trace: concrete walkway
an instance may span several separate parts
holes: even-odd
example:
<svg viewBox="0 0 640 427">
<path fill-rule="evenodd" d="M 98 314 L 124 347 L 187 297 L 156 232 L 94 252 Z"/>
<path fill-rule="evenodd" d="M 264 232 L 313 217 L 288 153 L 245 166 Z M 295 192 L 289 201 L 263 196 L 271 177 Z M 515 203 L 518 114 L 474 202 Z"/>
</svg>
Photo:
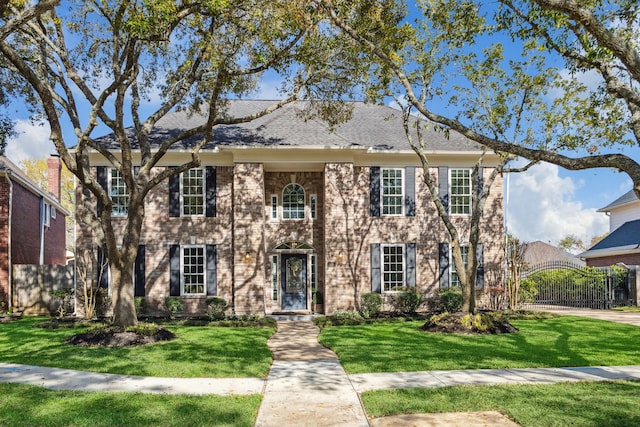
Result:
<svg viewBox="0 0 640 427">
<path fill-rule="evenodd" d="M 311 322 L 278 322 L 278 332 L 269 339 L 268 344 L 274 356 L 274 362 L 269 373 L 262 403 L 256 421 L 256 427 L 282 426 L 292 425 L 299 426 L 370 426 L 357 393 L 334 352 L 319 344 L 317 340 L 319 329 Z"/>
</svg>

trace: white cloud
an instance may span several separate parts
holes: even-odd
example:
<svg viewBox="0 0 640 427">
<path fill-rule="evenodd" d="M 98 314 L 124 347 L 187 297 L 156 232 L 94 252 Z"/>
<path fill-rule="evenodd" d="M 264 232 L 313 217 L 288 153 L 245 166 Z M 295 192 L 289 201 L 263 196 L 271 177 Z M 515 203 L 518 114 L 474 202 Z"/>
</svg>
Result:
<svg viewBox="0 0 640 427">
<path fill-rule="evenodd" d="M 9 140 L 4 154 L 13 162 L 17 164 L 27 159 L 40 159 L 48 157 L 50 154 L 55 153 L 55 147 L 49 138 L 50 134 L 50 128 L 47 122 L 32 123 L 28 120 L 16 120 L 14 128 L 18 135 Z"/>
<path fill-rule="evenodd" d="M 507 202 L 506 211 L 508 232 L 523 241 L 529 242 L 538 240 L 555 245 L 563 238 L 569 235 L 577 237 L 587 244 L 594 236 L 604 234 L 608 229 L 608 218 L 602 213 L 597 213 L 596 209 L 585 207 L 582 202 L 576 199 L 575 192 L 580 185 L 584 185 L 583 181 L 575 181 L 569 177 L 563 178 L 559 176 L 559 168 L 554 165 L 543 163 L 533 167 L 526 172 L 510 174 L 509 179 L 509 195 L 504 197 Z"/>
</svg>

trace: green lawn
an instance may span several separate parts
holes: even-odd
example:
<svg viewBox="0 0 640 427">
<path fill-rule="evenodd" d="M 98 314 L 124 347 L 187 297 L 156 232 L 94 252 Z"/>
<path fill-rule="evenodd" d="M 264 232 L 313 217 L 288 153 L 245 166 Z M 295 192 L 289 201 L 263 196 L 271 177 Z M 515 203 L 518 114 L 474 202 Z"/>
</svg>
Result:
<svg viewBox="0 0 640 427">
<path fill-rule="evenodd" d="M 616 381 L 614 382 L 597 382 L 563 383 L 548 385 L 508 385 L 487 387 L 471 386 L 367 392 L 361 396 L 368 415 L 375 417 L 404 413 L 425 413 L 497 410 L 505 414 L 520 425 L 528 427 L 568 426 L 593 427 L 640 426 L 640 382 Z"/>
<path fill-rule="evenodd" d="M 66 343 L 64 339 L 84 329 L 59 329 L 55 330 L 36 328 L 32 325 L 44 319 L 26 318 L 19 321 L 0 324 L 0 362 L 4 362 L 73 369 L 96 372 L 149 376 L 176 377 L 263 377 L 267 375 L 272 359 L 272 355 L 266 344 L 267 339 L 276 331 L 272 328 L 238 328 L 175 326 L 166 326 L 178 336 L 175 340 L 143 346 L 120 348 L 95 347 L 91 348 L 74 346 Z"/>
<path fill-rule="evenodd" d="M 512 324 L 520 329 L 519 333 L 499 335 L 454 335 L 424 332 L 419 329 L 423 321 L 385 323 L 369 325 L 331 327 L 323 329 L 319 341 L 336 352 L 348 373 L 387 372 L 462 369 L 621 365 L 640 365 L 640 327 L 571 316 L 538 320 L 513 320 Z"/>
<path fill-rule="evenodd" d="M 43 426 L 72 426 L 76 427 L 85 426 L 97 427 L 134 426 L 140 427 L 149 426 L 232 426 L 236 427 L 253 426 L 261 400 L 261 395 L 239 396 L 219 396 L 211 395 L 197 396 L 131 393 L 112 393 L 53 391 L 38 387 L 15 384 L 0 384 L 0 426 L 20 427 Z"/>
</svg>

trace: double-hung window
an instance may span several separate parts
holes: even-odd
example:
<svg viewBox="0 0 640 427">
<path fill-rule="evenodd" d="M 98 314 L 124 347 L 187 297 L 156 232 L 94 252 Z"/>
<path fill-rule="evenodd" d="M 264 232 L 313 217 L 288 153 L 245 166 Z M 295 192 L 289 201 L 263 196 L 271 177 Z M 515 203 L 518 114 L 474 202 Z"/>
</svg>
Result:
<svg viewBox="0 0 640 427">
<path fill-rule="evenodd" d="M 381 245 L 382 255 L 382 288 L 383 292 L 392 292 L 398 290 L 405 285 L 405 270 L 404 249 L 404 245 L 400 244 L 396 244 L 392 245 Z"/>
<path fill-rule="evenodd" d="M 471 178 L 471 169 L 450 169 L 450 186 L 451 208 L 451 214 L 457 214 L 468 215 L 471 211 L 471 193 L 472 189 Z"/>
<path fill-rule="evenodd" d="M 383 168 L 381 171 L 381 184 L 382 214 L 391 216 L 404 214 L 404 175 L 403 177 L 404 171 L 402 168 Z"/>
<path fill-rule="evenodd" d="M 182 206 L 181 207 L 183 216 L 203 216 L 205 212 L 205 194 L 204 169 L 191 169 L 182 173 L 181 178 L 180 186 Z"/>
<path fill-rule="evenodd" d="M 305 219 L 305 192 L 302 186 L 295 183 L 291 183 L 286 186 L 283 191 L 282 202 L 282 209 L 283 219 Z"/>
<path fill-rule="evenodd" d="M 206 283 L 206 265 L 205 246 L 197 246 L 189 245 L 180 247 L 182 251 L 181 262 L 181 280 L 182 290 L 181 294 L 189 296 L 198 295 L 205 295 Z"/>
<path fill-rule="evenodd" d="M 459 278 L 452 254 L 451 253 L 450 260 L 450 266 L 451 278 L 450 282 L 452 287 L 461 287 L 461 282 Z M 464 267 L 466 269 L 468 265 L 468 246 L 466 245 L 460 246 Z"/>
<path fill-rule="evenodd" d="M 109 186 L 109 193 L 112 203 L 111 216 L 126 216 L 128 212 L 129 194 L 122 175 L 119 169 L 115 168 L 110 168 L 110 175 L 108 180 Z"/>
</svg>

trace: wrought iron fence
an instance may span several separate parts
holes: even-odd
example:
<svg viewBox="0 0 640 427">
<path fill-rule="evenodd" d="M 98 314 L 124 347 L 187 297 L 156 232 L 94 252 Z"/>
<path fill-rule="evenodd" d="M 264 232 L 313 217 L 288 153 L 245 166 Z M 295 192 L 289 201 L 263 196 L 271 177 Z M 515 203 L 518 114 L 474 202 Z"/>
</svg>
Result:
<svg viewBox="0 0 640 427">
<path fill-rule="evenodd" d="M 576 265 L 565 261 L 554 261 L 533 266 L 523 273 L 522 281 L 526 280 L 531 287 L 535 290 L 530 300 L 523 303 L 523 308 L 577 308 L 608 309 L 618 306 L 635 305 L 635 279 L 631 281 L 632 271 L 626 268 L 617 266 L 611 267 L 588 267 Z"/>
</svg>

